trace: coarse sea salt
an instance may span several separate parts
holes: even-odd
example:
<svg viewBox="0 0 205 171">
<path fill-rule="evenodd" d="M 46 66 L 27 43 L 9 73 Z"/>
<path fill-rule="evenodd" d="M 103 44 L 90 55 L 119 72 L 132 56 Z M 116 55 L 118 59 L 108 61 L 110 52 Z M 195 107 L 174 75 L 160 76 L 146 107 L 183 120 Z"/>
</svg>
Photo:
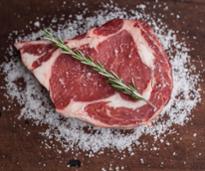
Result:
<svg viewBox="0 0 205 171">
<path fill-rule="evenodd" d="M 85 14 L 75 16 L 75 18 L 70 21 L 66 21 L 64 25 L 59 26 L 56 34 L 64 38 L 71 38 L 80 33 L 86 32 L 90 28 L 97 25 L 100 25 L 111 19 L 116 18 L 142 19 L 148 22 L 154 29 L 166 50 L 169 55 L 171 64 L 174 84 L 172 95 L 169 102 L 161 113 L 158 119 L 153 121 L 151 126 L 143 125 L 136 128 L 130 133 L 124 134 L 119 130 L 100 128 L 93 128 L 92 126 L 78 120 L 70 118 L 62 118 L 54 109 L 47 94 L 34 77 L 21 64 L 18 56 L 14 56 L 14 51 L 12 47 L 8 47 L 9 55 L 7 58 L 11 60 L 2 64 L 1 68 L 5 74 L 5 80 L 8 94 L 22 106 L 21 113 L 18 118 L 31 119 L 36 124 L 44 124 L 48 125 L 48 129 L 40 133 L 49 139 L 54 139 L 60 142 L 65 151 L 73 149 L 80 149 L 83 151 L 91 151 L 94 153 L 101 151 L 106 148 L 116 149 L 120 151 L 127 149 L 132 153 L 132 146 L 140 144 L 139 138 L 143 135 L 149 135 L 153 136 L 155 140 L 159 139 L 160 135 L 171 132 L 171 128 L 173 124 L 184 125 L 189 119 L 192 110 L 200 100 L 200 94 L 197 86 L 199 79 L 199 75 L 193 73 L 195 67 L 188 68 L 190 61 L 189 50 L 184 42 L 179 42 L 176 37 L 176 33 L 174 30 L 168 29 L 166 24 L 161 21 L 160 16 L 154 17 L 144 12 L 146 6 L 144 5 L 136 6 L 136 9 L 128 10 L 122 9 L 112 3 L 110 4 L 104 4 L 101 9 L 102 10 L 95 11 L 95 15 L 87 17 L 84 16 Z M 18 40 L 34 40 L 42 36 L 41 32 L 39 32 L 26 35 L 19 35 Z M 23 77 L 26 86 L 20 90 L 15 81 Z M 34 22 L 35 26 L 40 27 L 42 23 Z M 57 24 L 56 17 L 55 16 L 51 22 Z M 144 163 L 144 159 L 140 159 L 141 163 Z"/>
</svg>

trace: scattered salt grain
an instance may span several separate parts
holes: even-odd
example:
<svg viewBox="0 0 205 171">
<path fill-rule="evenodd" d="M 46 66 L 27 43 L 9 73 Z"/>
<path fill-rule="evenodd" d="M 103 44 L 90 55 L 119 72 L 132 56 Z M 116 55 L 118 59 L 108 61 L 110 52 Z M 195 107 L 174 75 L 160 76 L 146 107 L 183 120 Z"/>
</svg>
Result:
<svg viewBox="0 0 205 171">
<path fill-rule="evenodd" d="M 162 139 L 160 139 L 160 142 L 163 143 L 165 141 Z"/>
<path fill-rule="evenodd" d="M 170 146 L 170 143 L 168 142 L 165 143 L 167 144 L 165 145 Z"/>
<path fill-rule="evenodd" d="M 157 151 L 158 148 L 157 147 L 153 147 L 152 149 L 153 151 Z"/>
<path fill-rule="evenodd" d="M 193 137 L 196 137 L 197 135 L 197 133 L 195 133 L 194 132 Z"/>
<path fill-rule="evenodd" d="M 169 9 L 168 6 L 165 6 L 164 9 L 166 11 Z"/>
<path fill-rule="evenodd" d="M 86 3 L 84 2 L 81 3 L 82 6 L 86 6 Z"/>
<path fill-rule="evenodd" d="M 180 19 L 180 15 L 177 14 L 176 17 L 178 19 Z"/>
<path fill-rule="evenodd" d="M 116 166 L 115 169 L 115 171 L 120 171 L 120 167 L 118 166 Z"/>
<path fill-rule="evenodd" d="M 37 21 L 35 22 L 34 23 L 35 28 L 36 27 L 40 27 L 40 23 L 41 22 Z"/>
<path fill-rule="evenodd" d="M 57 21 L 58 21 L 56 17 L 55 17 L 50 21 L 53 23 L 57 23 Z"/>
<path fill-rule="evenodd" d="M 160 167 L 163 167 L 164 166 L 164 162 L 160 162 Z"/>
<path fill-rule="evenodd" d="M 140 163 L 143 164 L 145 163 L 143 158 L 140 158 Z"/>
<path fill-rule="evenodd" d="M 5 111 L 6 109 L 6 107 L 4 105 L 2 108 L 2 111 Z"/>
<path fill-rule="evenodd" d="M 143 10 L 146 8 L 146 5 L 142 4 L 138 5 L 137 7 Z"/>
</svg>

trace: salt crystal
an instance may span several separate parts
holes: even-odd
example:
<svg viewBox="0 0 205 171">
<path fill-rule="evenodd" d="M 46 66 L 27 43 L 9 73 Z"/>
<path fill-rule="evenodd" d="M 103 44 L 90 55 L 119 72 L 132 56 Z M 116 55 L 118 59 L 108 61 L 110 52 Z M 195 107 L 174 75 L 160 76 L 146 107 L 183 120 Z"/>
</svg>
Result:
<svg viewBox="0 0 205 171">
<path fill-rule="evenodd" d="M 5 111 L 6 109 L 6 107 L 4 106 L 2 106 L 2 111 Z"/>
<path fill-rule="evenodd" d="M 123 166 L 121 166 L 121 170 L 124 170 L 125 167 Z"/>
<path fill-rule="evenodd" d="M 143 10 L 146 8 L 146 5 L 142 4 L 138 5 L 137 7 Z"/>
<path fill-rule="evenodd" d="M 82 6 L 86 6 L 86 3 L 84 2 L 81 3 Z"/>
<path fill-rule="evenodd" d="M 166 11 L 169 9 L 167 5 L 164 9 Z"/>
<path fill-rule="evenodd" d="M 140 158 L 140 163 L 143 164 L 144 164 L 144 159 L 142 158 Z"/>
<path fill-rule="evenodd" d="M 51 21 L 53 23 L 57 23 L 57 18 L 54 17 Z"/>
<path fill-rule="evenodd" d="M 173 156 L 177 156 L 175 155 L 178 153 L 174 152 L 172 154 Z"/>
<path fill-rule="evenodd" d="M 162 139 L 160 139 L 160 142 L 163 143 L 165 141 Z"/>
<path fill-rule="evenodd" d="M 117 165 L 115 168 L 115 171 L 119 171 L 120 169 L 119 165 L 118 167 Z"/>
<path fill-rule="evenodd" d="M 40 27 L 40 23 L 41 22 L 37 21 L 35 22 L 34 23 L 35 28 L 36 27 Z"/>
<path fill-rule="evenodd" d="M 157 147 L 153 147 L 153 150 L 156 151 L 157 151 Z"/>
</svg>

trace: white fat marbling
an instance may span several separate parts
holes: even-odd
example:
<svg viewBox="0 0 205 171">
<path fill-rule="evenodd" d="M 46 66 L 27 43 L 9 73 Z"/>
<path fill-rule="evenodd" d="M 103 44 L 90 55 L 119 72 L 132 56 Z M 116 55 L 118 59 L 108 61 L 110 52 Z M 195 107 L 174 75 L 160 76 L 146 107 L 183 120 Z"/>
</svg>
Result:
<svg viewBox="0 0 205 171">
<path fill-rule="evenodd" d="M 48 60 L 44 62 L 37 68 L 33 70 L 33 73 L 35 76 L 44 87 L 45 87 L 48 91 L 50 87 L 49 82 L 51 75 L 52 66 L 53 66 L 57 58 L 60 54 L 61 53 L 60 50 L 56 50 L 49 59 L 50 60 Z"/>
</svg>

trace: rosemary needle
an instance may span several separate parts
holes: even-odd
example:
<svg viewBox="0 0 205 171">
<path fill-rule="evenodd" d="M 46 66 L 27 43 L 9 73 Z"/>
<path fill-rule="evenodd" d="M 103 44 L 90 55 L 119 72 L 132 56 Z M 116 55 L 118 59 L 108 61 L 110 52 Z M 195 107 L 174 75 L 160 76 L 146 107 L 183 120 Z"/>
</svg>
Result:
<svg viewBox="0 0 205 171">
<path fill-rule="evenodd" d="M 131 97 L 136 100 L 142 100 L 146 102 L 154 108 L 155 108 L 155 106 L 143 97 L 136 89 L 133 81 L 131 82 L 133 83 L 128 85 L 124 83 L 124 82 L 117 74 L 112 71 L 108 71 L 103 65 L 97 62 L 94 62 L 89 56 L 85 56 L 81 51 L 77 50 L 73 50 L 68 46 L 67 46 L 61 38 L 55 36 L 48 30 L 44 30 L 44 38 L 49 41 L 53 43 L 56 46 L 61 49 L 64 54 L 68 54 L 69 55 L 83 64 L 84 64 L 91 67 L 94 70 L 106 78 L 107 78 L 107 82 L 115 89 Z"/>
</svg>

